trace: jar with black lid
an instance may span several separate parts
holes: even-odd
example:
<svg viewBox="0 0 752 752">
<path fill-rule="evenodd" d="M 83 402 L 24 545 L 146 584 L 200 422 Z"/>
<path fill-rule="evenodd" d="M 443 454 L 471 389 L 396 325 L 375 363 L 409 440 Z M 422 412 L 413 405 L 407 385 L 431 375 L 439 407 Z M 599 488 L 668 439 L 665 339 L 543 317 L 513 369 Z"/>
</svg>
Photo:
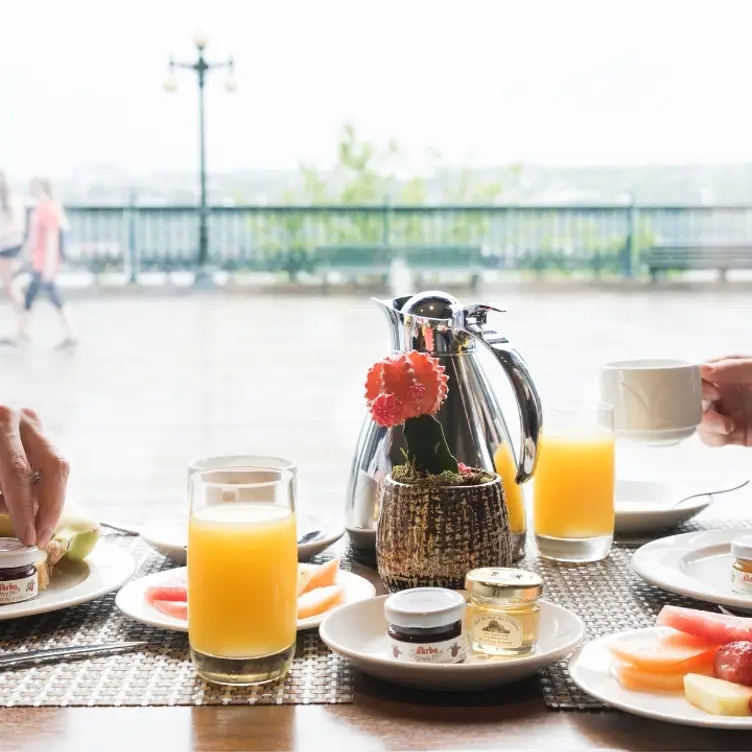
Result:
<svg viewBox="0 0 752 752">
<path fill-rule="evenodd" d="M 38 582 L 37 563 L 41 556 L 39 549 L 34 546 L 25 546 L 19 539 L 7 537 L 0 537 L 0 606 L 25 601 L 35 598 L 38 593 Z"/>
<path fill-rule="evenodd" d="M 419 663 L 459 663 L 465 660 L 467 653 L 466 640 L 463 631 L 463 622 L 466 605 L 464 597 L 455 591 L 442 588 L 423 587 L 411 589 L 395 593 L 387 598 L 384 605 L 385 617 L 388 623 L 387 634 L 390 654 L 395 660 Z"/>
</svg>

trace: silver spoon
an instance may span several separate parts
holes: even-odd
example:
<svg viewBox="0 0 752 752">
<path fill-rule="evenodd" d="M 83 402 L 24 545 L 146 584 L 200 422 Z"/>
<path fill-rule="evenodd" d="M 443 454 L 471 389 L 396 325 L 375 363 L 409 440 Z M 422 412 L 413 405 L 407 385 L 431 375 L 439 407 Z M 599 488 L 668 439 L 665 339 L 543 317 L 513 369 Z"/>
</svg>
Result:
<svg viewBox="0 0 752 752">
<path fill-rule="evenodd" d="M 723 488 L 710 491 L 698 492 L 684 497 L 670 506 L 669 509 L 673 509 L 690 500 L 696 498 L 709 495 L 713 496 L 737 490 L 749 484 L 749 479 L 737 482 L 733 485 Z"/>
<path fill-rule="evenodd" d="M 752 613 L 748 612 L 745 613 L 741 612 L 734 612 L 725 607 L 721 605 L 717 605 L 718 610 L 723 614 L 729 616 L 740 618 L 746 618 L 748 619 L 752 617 Z"/>
</svg>

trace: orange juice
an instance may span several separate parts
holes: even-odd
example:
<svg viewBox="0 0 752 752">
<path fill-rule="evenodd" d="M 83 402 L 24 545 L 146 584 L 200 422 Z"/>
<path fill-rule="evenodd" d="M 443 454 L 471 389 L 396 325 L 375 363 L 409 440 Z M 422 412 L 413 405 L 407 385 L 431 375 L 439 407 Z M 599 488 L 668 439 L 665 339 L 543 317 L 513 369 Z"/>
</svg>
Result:
<svg viewBox="0 0 752 752">
<path fill-rule="evenodd" d="M 591 433 L 579 435 L 575 433 L 569 435 L 546 434 L 539 438 L 539 456 L 534 478 L 533 520 L 536 535 L 554 538 L 584 538 L 612 535 L 614 530 L 615 447 L 613 435 L 609 433 Z"/>
<path fill-rule="evenodd" d="M 497 474 L 501 477 L 509 518 L 512 533 L 525 533 L 527 528 L 526 519 L 525 501 L 522 487 L 517 484 L 515 480 L 517 472 L 517 468 L 514 456 L 510 447 L 504 443 L 499 445 L 494 456 L 494 463 Z"/>
<path fill-rule="evenodd" d="M 201 653 L 222 658 L 254 657 L 276 654 L 289 648 L 296 640 L 297 616 L 297 539 L 295 515 L 289 509 L 271 504 L 239 502 L 226 502 L 205 507 L 193 513 L 189 523 L 188 566 L 188 606 L 189 638 L 192 649 Z"/>
</svg>

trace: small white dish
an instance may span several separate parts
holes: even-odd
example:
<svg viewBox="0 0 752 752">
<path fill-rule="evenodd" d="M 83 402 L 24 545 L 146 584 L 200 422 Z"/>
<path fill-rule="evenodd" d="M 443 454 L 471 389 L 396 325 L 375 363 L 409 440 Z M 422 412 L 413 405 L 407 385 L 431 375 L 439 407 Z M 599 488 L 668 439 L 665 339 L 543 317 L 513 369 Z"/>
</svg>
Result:
<svg viewBox="0 0 752 752">
<path fill-rule="evenodd" d="M 83 561 L 73 562 L 63 558 L 54 568 L 48 587 L 32 600 L 0 606 L 0 621 L 52 612 L 89 602 L 119 588 L 133 576 L 136 564 L 132 556 L 126 551 L 100 540 L 90 555 Z"/>
<path fill-rule="evenodd" d="M 169 616 L 157 610 L 146 601 L 145 594 L 149 587 L 181 584 L 186 584 L 187 568 L 181 567 L 151 574 L 133 581 L 121 589 L 116 596 L 116 606 L 128 617 L 146 625 L 168 630 L 182 632 L 188 632 L 188 625 L 186 621 Z M 349 604 L 373 597 L 376 591 L 373 584 L 361 576 L 345 571 L 340 570 L 335 583 L 345 586 L 344 603 L 322 614 L 298 621 L 297 627 L 299 631 L 318 627 L 324 618 L 332 612 Z"/>
<path fill-rule="evenodd" d="M 650 481 L 617 479 L 615 491 L 615 532 L 621 534 L 643 533 L 671 528 L 690 520 L 709 506 L 714 498 L 709 494 L 690 499 L 676 506 L 678 501 L 691 495 L 693 490 L 664 483 Z"/>
<path fill-rule="evenodd" d="M 715 530 L 682 534 L 658 539 L 639 548 L 632 557 L 632 568 L 645 580 L 667 591 L 717 605 L 752 611 L 752 597 L 733 592 L 731 588 L 731 541 L 735 539 L 752 533 L 750 529 L 729 530 Z"/>
<path fill-rule="evenodd" d="M 186 564 L 186 549 L 188 541 L 188 515 L 184 514 L 155 520 L 139 528 L 139 534 L 145 542 L 176 563 L 182 565 Z M 298 560 L 304 561 L 325 550 L 339 540 L 344 533 L 344 526 L 332 524 L 316 516 L 301 513 L 297 515 L 298 539 L 304 538 L 304 542 L 298 544 Z M 320 531 L 318 535 L 308 540 L 304 537 L 316 531 Z"/>
<path fill-rule="evenodd" d="M 584 635 L 584 625 L 578 616 L 560 606 L 540 600 L 541 612 L 539 641 L 535 652 L 528 656 L 513 658 L 485 658 L 473 654 L 462 664 L 422 664 L 397 661 L 389 653 L 386 632 L 388 626 L 384 614 L 384 601 L 389 596 L 381 596 L 343 607 L 327 615 L 320 627 L 320 636 L 330 649 L 350 659 L 356 668 L 369 675 L 399 684 L 435 690 L 468 691 L 506 684 L 526 678 L 564 658 L 580 643 Z"/>
<path fill-rule="evenodd" d="M 612 675 L 611 668 L 613 657 L 608 648 L 609 642 L 627 632 L 594 640 L 582 647 L 569 662 L 569 676 L 582 690 L 605 704 L 629 713 L 666 722 L 698 727 L 727 729 L 752 730 L 752 717 L 715 716 L 696 708 L 687 701 L 682 693 L 664 693 L 638 692 L 624 689 Z"/>
</svg>

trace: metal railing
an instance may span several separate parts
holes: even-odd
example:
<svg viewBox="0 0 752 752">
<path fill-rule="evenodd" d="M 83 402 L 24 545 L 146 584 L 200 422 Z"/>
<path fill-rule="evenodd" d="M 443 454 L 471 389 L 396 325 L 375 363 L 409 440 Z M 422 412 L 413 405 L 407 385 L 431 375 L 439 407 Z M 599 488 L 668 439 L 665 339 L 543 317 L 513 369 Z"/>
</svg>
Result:
<svg viewBox="0 0 752 752">
<path fill-rule="evenodd" d="M 752 246 L 752 206 L 645 206 L 544 206 L 267 206 L 211 207 L 209 217 L 209 258 L 211 267 L 232 271 L 286 271 L 293 275 L 315 268 L 316 248 L 354 245 L 402 248 L 408 247 L 473 246 L 481 247 L 484 266 L 490 269 L 532 271 L 538 274 L 584 272 L 628 276 L 643 274 L 641 258 L 655 243 L 733 243 Z M 198 212 L 193 207 L 95 206 L 71 206 L 67 207 L 71 228 L 64 241 L 67 264 L 96 272 L 125 271 L 134 282 L 143 271 L 195 270 L 198 256 Z"/>
</svg>

